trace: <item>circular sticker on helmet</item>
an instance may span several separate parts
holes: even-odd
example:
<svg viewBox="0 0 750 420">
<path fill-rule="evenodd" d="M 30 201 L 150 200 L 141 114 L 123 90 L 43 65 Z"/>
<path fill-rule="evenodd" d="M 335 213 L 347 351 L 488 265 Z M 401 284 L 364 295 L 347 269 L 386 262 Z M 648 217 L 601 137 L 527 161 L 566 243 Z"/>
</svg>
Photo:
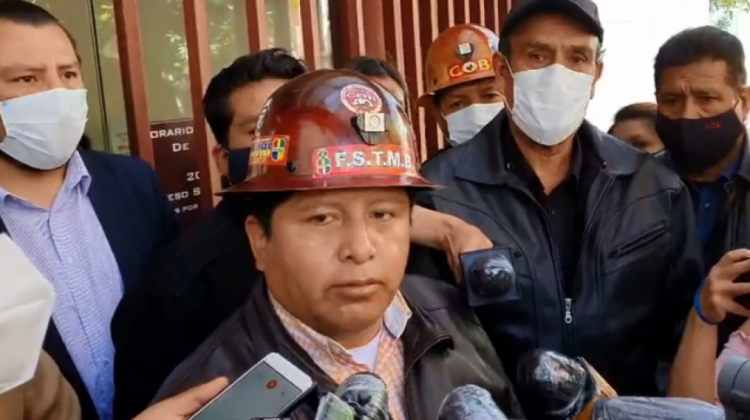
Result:
<svg viewBox="0 0 750 420">
<path fill-rule="evenodd" d="M 264 105 L 261 111 L 258 116 L 256 123 L 255 130 L 255 136 L 259 136 L 259 133 L 261 128 L 265 122 L 268 111 L 273 100 L 269 99 L 268 99 Z"/>
<path fill-rule="evenodd" d="M 346 86 L 341 90 L 340 97 L 341 101 L 345 107 L 355 114 L 380 112 L 383 105 L 382 100 L 375 90 L 367 86 L 359 84 L 352 84 L 347 86 Z"/>
</svg>

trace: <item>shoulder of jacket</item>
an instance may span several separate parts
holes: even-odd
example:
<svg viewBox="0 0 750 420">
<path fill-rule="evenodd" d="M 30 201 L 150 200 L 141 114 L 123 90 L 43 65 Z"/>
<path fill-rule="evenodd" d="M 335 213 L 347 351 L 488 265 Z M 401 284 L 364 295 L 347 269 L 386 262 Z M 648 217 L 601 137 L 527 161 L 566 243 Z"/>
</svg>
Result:
<svg viewBox="0 0 750 420">
<path fill-rule="evenodd" d="M 228 318 L 184 360 L 173 370 L 163 383 L 152 402 L 154 404 L 174 396 L 191 388 L 221 376 L 226 376 L 232 383 L 255 363 L 244 363 L 247 361 L 227 352 L 234 353 L 235 348 L 244 348 L 246 352 L 252 350 L 252 345 L 246 337 L 241 325 L 242 310 L 240 310 Z"/>
<path fill-rule="evenodd" d="M 461 291 L 455 286 L 443 281 L 422 276 L 414 275 L 407 275 L 403 281 L 401 289 L 405 296 L 414 304 L 425 310 L 430 311 L 444 309 L 455 309 L 465 305 Z"/>
<path fill-rule="evenodd" d="M 422 163 L 421 172 L 423 176 L 433 182 L 440 183 L 444 183 L 451 179 L 459 163 L 463 161 L 464 157 L 469 150 L 466 146 L 468 143 L 463 144 L 440 150 L 439 152 Z"/>
<path fill-rule="evenodd" d="M 671 164 L 662 157 L 649 155 L 640 170 L 644 172 L 644 177 L 650 179 L 662 189 L 667 190 L 681 191 L 687 188 L 680 176 L 672 169 Z"/>
<path fill-rule="evenodd" d="M 154 174 L 154 169 L 145 161 L 137 157 L 106 152 L 94 151 L 80 151 L 79 153 L 83 160 L 89 170 L 103 168 L 119 172 L 126 171 L 130 173 L 150 174 Z"/>
<path fill-rule="evenodd" d="M 673 171 L 667 152 L 660 152 L 654 155 L 645 152 L 614 136 L 600 131 L 600 135 L 603 147 L 609 148 L 609 155 L 638 162 L 638 168 L 634 175 L 644 181 L 656 186 L 660 190 L 671 190 L 678 191 L 684 188 L 684 184 L 678 175 Z"/>
</svg>

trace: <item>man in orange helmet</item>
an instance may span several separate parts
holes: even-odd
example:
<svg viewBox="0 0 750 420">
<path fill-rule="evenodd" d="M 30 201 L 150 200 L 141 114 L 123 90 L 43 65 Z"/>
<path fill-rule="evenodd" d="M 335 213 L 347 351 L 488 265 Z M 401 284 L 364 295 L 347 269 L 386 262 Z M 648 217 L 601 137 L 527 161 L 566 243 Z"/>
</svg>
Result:
<svg viewBox="0 0 750 420">
<path fill-rule="evenodd" d="M 266 278 L 258 284 L 244 306 L 172 373 L 160 390 L 157 400 L 174 395 L 194 385 L 223 375 L 233 381 L 270 352 L 277 352 L 308 374 L 317 383 L 317 391 L 290 414 L 291 419 L 313 419 L 320 393 L 331 392 L 351 374 L 374 371 L 387 384 L 390 415 L 397 420 L 435 419 L 444 396 L 460 385 L 475 384 L 489 390 L 499 406 L 513 418 L 523 418 L 502 366 L 488 339 L 455 288 L 449 283 L 404 275 L 409 251 L 414 193 L 435 187 L 420 176 L 413 132 L 406 115 L 394 97 L 362 75 L 347 70 L 320 70 L 293 79 L 273 94 L 259 117 L 246 180 L 223 192 L 225 199 L 235 201 L 247 217 L 244 226 L 258 268 Z"/>
<path fill-rule="evenodd" d="M 419 99 L 418 104 L 428 109 L 433 115 L 452 145 L 464 143 L 472 138 L 503 109 L 504 96 L 500 82 L 496 79 L 492 66 L 492 57 L 498 43 L 498 37 L 488 29 L 474 24 L 462 24 L 451 27 L 440 34 L 431 45 L 426 56 L 424 72 L 425 92 Z"/>
</svg>

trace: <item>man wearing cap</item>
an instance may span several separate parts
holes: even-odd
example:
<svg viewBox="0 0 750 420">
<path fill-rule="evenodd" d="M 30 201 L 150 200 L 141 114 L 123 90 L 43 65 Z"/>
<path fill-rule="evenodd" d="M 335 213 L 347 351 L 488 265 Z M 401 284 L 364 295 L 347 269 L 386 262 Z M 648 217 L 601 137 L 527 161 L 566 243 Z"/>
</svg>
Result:
<svg viewBox="0 0 750 420">
<path fill-rule="evenodd" d="M 235 380 L 270 352 L 277 352 L 303 370 L 318 386 L 290 415 L 292 419 L 313 419 L 321 394 L 334 391 L 350 374 L 374 371 L 386 383 L 392 419 L 434 419 L 444 397 L 456 387 L 473 383 L 488 390 L 501 408 L 513 418 L 523 418 L 504 371 L 490 341 L 454 287 L 444 282 L 404 275 L 409 251 L 414 192 L 435 187 L 420 176 L 414 138 L 407 116 L 394 98 L 363 75 L 344 70 L 322 70 L 305 74 L 285 84 L 271 96 L 255 133 L 247 179 L 224 192 L 224 199 L 234 201 L 247 215 L 244 225 L 258 269 L 264 273 L 265 280 L 258 283 L 243 307 L 217 330 L 171 374 L 158 393 L 157 401 L 219 376 Z"/>
<path fill-rule="evenodd" d="M 507 371 L 515 372 L 518 359 L 530 350 L 542 347 L 585 358 L 623 395 L 654 395 L 660 392 L 655 381 L 657 363 L 674 358 L 684 320 L 702 275 L 701 255 L 688 191 L 677 176 L 646 154 L 605 133 L 585 121 L 585 113 L 602 70 L 602 30 L 595 4 L 589 0 L 528 0 L 517 4 L 509 13 L 500 37 L 499 53 L 494 56 L 493 66 L 506 94 L 506 108 L 471 141 L 442 153 L 424 165 L 422 174 L 431 181 L 451 187 L 421 194 L 418 203 L 459 217 L 479 227 L 511 259 L 515 272 L 513 293 L 489 294 L 475 300 L 474 309 L 490 336 Z M 444 277 L 449 274 L 429 273 L 430 264 L 415 264 L 421 273 Z M 466 286 L 471 292 L 479 286 L 469 281 Z M 425 255 L 416 250 L 412 257 L 418 260 Z"/>
<path fill-rule="evenodd" d="M 496 79 L 492 66 L 492 57 L 498 43 L 498 37 L 488 29 L 474 24 L 460 24 L 447 29 L 434 40 L 426 54 L 424 75 L 425 92 L 419 100 L 419 105 L 429 110 L 452 145 L 464 143 L 472 138 L 502 110 L 504 99 L 500 82 Z"/>
</svg>

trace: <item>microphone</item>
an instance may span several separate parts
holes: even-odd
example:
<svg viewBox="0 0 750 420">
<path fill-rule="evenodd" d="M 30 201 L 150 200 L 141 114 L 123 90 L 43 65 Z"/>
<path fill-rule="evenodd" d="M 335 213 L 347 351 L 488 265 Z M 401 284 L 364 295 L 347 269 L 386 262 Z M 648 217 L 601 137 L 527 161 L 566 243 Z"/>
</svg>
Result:
<svg viewBox="0 0 750 420">
<path fill-rule="evenodd" d="M 686 398 L 659 398 L 637 397 L 616 397 L 608 399 L 603 399 L 596 402 L 592 413 L 591 420 L 719 420 L 725 420 L 724 410 L 711 404 L 698 400 Z M 729 420 L 730 416 L 725 418 Z"/>
<path fill-rule="evenodd" d="M 582 358 L 571 358 L 554 351 L 538 349 L 526 354 L 519 362 L 517 373 L 516 390 L 528 417 L 536 419 L 553 420 L 567 420 L 571 419 L 584 420 L 590 419 L 594 404 L 598 400 L 617 396 L 616 392 L 596 371 L 592 366 Z"/>
<path fill-rule="evenodd" d="M 725 413 L 727 420 L 731 420 L 750 417 L 750 359 L 737 356 L 731 356 L 726 362 L 719 373 L 717 388 L 719 399 L 724 407 Z"/>
<path fill-rule="evenodd" d="M 341 383 L 334 394 L 328 393 L 322 399 L 317 410 L 315 420 L 391 420 L 388 411 L 388 399 L 387 388 L 383 380 L 377 374 L 366 372 L 353 374 Z"/>
<path fill-rule="evenodd" d="M 357 420 L 356 413 L 353 408 L 340 399 L 335 394 L 327 393 L 321 398 L 314 420 Z"/>
<path fill-rule="evenodd" d="M 438 420 L 508 420 L 495 403 L 490 393 L 484 389 L 474 385 L 466 385 L 457 388 L 450 392 L 442 401 L 438 414 Z"/>
</svg>

